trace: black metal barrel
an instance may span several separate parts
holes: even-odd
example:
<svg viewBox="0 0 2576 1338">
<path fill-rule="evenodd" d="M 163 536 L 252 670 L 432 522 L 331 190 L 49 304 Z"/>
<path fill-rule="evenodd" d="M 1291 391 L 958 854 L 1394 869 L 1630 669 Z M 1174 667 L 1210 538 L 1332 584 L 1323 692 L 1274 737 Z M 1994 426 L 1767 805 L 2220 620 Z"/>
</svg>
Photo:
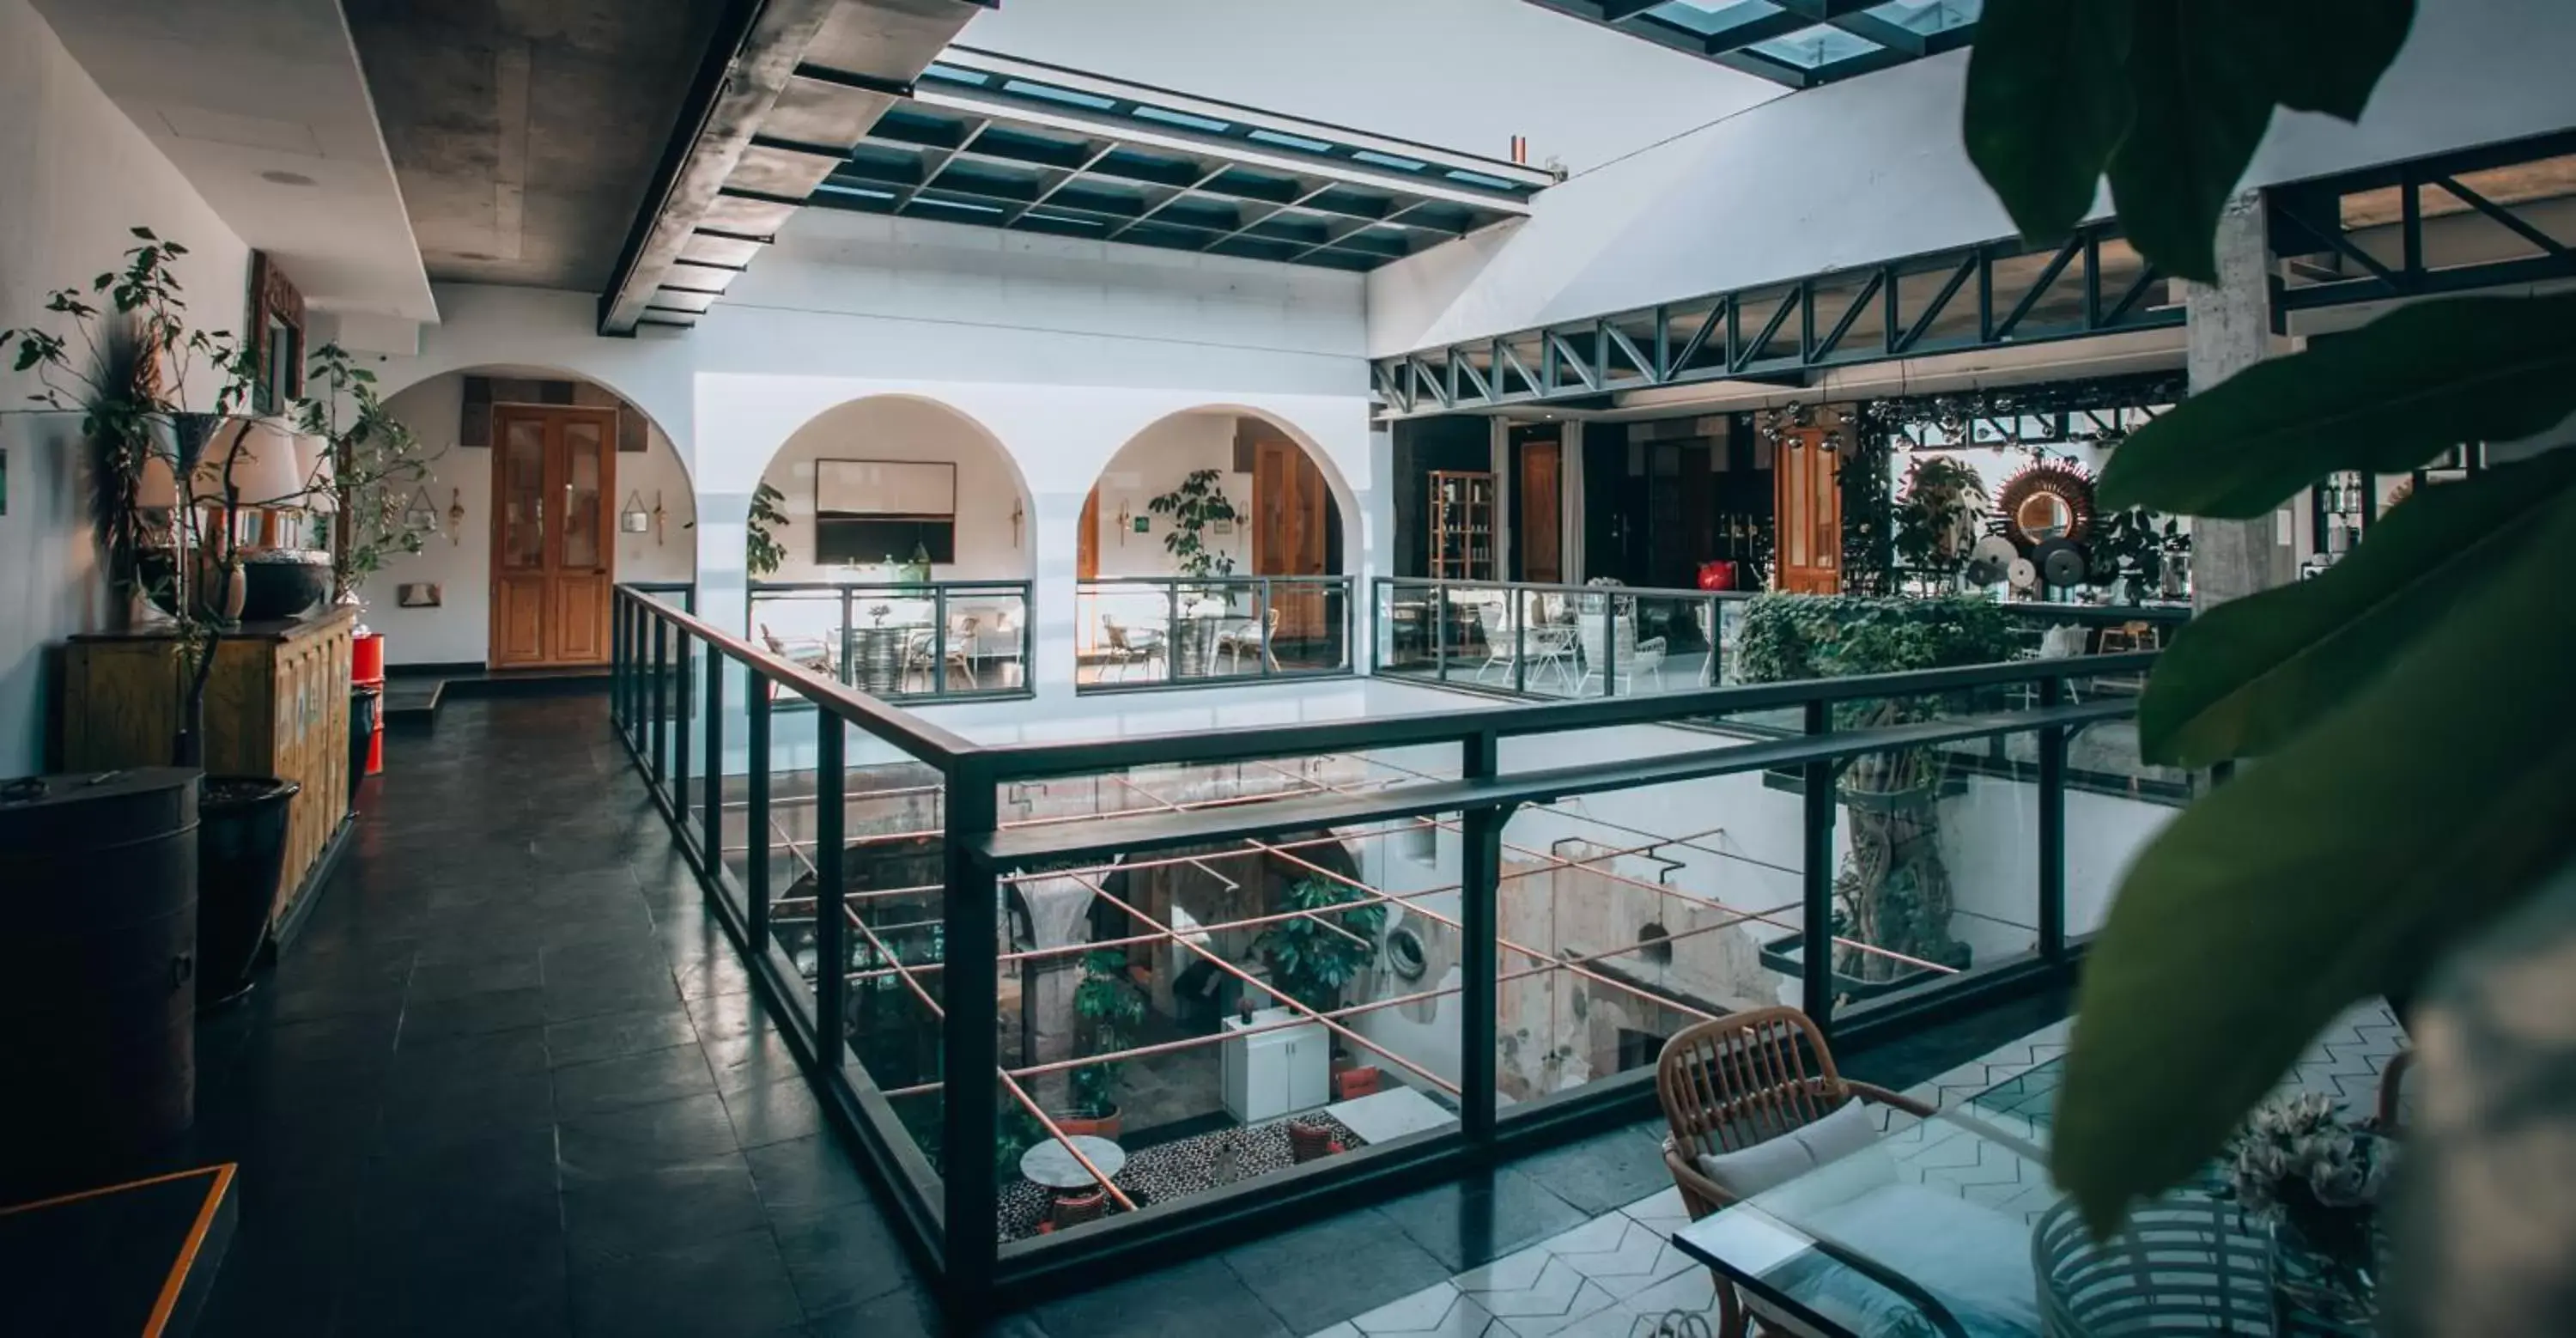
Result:
<svg viewBox="0 0 2576 1338">
<path fill-rule="evenodd" d="M 162 768 L 33 778 L 0 785 L 0 967 L 0 1059 L 10 1096 L 0 1100 L 0 1203 L 19 1201 L 142 1168 L 184 1134 L 193 1120 L 198 772 Z"/>
</svg>

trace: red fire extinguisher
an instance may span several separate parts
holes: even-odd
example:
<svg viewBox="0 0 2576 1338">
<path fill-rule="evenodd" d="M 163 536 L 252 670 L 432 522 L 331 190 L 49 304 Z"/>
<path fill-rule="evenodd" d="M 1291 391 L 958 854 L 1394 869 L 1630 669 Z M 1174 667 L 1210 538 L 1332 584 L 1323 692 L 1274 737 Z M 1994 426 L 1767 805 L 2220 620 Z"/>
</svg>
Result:
<svg viewBox="0 0 2576 1338">
<path fill-rule="evenodd" d="M 1706 591 L 1733 591 L 1736 587 L 1736 562 L 1727 560 L 1702 562 L 1697 569 L 1697 587 Z"/>
</svg>

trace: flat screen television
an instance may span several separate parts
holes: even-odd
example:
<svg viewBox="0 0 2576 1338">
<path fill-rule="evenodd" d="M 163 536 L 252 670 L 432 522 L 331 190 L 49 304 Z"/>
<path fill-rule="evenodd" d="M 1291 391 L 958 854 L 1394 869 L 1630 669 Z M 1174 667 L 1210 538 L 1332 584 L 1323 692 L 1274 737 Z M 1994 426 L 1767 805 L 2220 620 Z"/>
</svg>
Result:
<svg viewBox="0 0 2576 1338">
<path fill-rule="evenodd" d="M 815 560 L 825 564 L 907 562 L 923 551 L 934 564 L 955 562 L 955 522 L 956 466 L 950 462 L 859 460 L 817 460 L 815 478 Z"/>
</svg>

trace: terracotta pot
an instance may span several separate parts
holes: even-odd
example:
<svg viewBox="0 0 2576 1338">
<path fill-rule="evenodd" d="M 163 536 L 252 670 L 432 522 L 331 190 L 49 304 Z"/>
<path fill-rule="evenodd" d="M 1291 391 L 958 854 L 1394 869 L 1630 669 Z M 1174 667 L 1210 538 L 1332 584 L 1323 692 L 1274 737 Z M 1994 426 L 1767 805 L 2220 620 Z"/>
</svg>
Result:
<svg viewBox="0 0 2576 1338">
<path fill-rule="evenodd" d="M 1057 1115 L 1054 1120 L 1067 1136 L 1096 1136 L 1114 1141 L 1120 1136 L 1122 1111 L 1114 1107 L 1109 1114 L 1095 1119 L 1071 1115 Z"/>
</svg>

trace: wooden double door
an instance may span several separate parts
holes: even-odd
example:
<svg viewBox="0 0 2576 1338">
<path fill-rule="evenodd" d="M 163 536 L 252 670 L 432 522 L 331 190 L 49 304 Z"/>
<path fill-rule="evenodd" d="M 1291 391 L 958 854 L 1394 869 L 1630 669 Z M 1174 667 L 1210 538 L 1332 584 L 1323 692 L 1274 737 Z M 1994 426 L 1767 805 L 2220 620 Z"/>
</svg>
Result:
<svg viewBox="0 0 2576 1338">
<path fill-rule="evenodd" d="M 1839 478 L 1839 460 L 1822 429 L 1802 428 L 1782 431 L 1774 454 L 1777 589 L 1786 592 L 1828 594 L 1839 593 L 1843 536 Z"/>
<path fill-rule="evenodd" d="M 1289 439 L 1264 437 L 1253 441 L 1252 574 L 1272 576 L 1319 576 L 1329 574 L 1330 491 L 1318 467 L 1299 444 Z M 1277 636 L 1282 641 L 1317 641 L 1326 637 L 1333 617 L 1325 592 L 1317 586 L 1283 585 L 1272 590 L 1272 603 L 1279 613 Z"/>
<path fill-rule="evenodd" d="M 494 410 L 489 664 L 496 669 L 600 665 L 610 659 L 610 625 L 615 556 L 614 501 L 616 410 L 603 408 L 501 405 Z"/>
</svg>

